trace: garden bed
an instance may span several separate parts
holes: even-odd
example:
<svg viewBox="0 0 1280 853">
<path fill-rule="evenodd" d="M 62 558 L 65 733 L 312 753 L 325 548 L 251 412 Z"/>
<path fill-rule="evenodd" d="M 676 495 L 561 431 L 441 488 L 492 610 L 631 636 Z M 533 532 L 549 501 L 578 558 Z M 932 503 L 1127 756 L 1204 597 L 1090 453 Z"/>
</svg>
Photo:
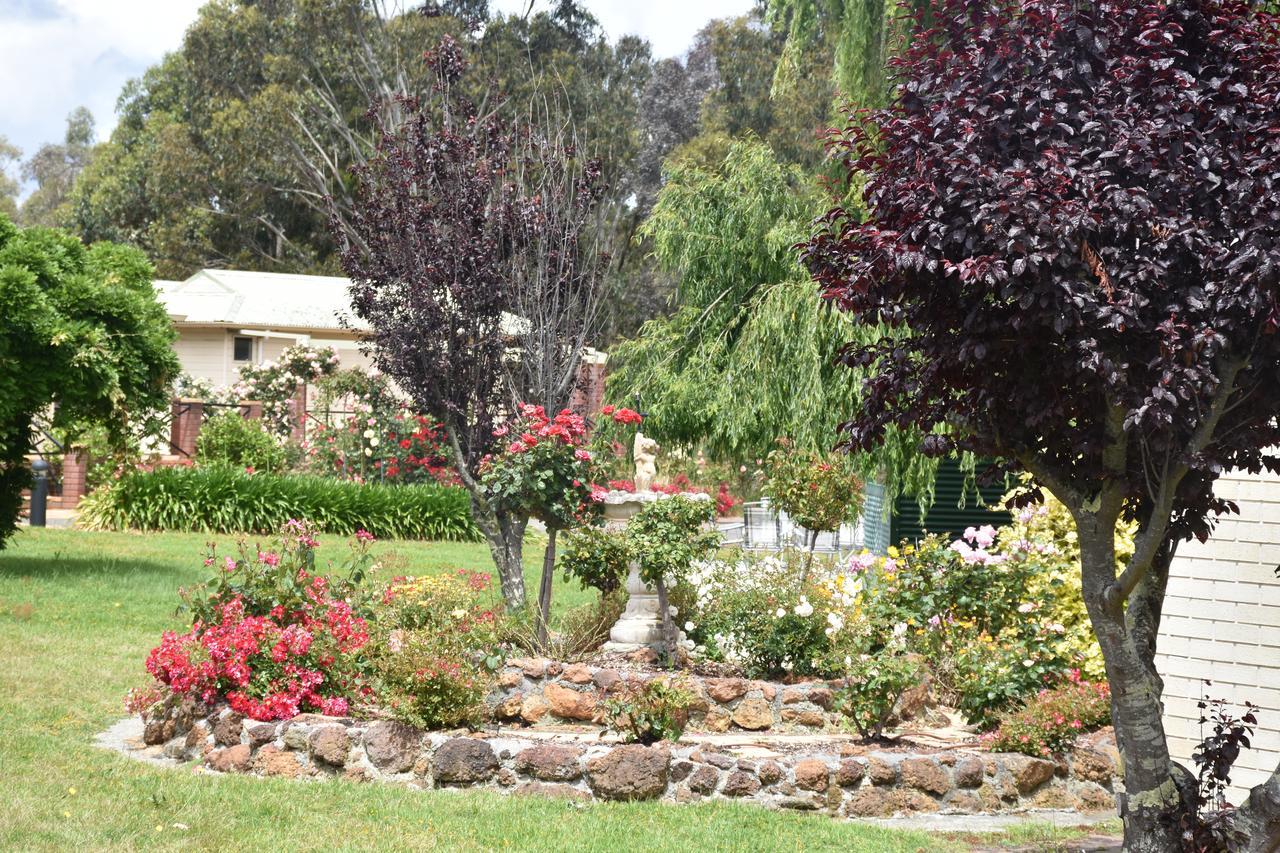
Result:
<svg viewBox="0 0 1280 853">
<path fill-rule="evenodd" d="M 968 746 L 913 748 L 906 738 L 894 750 L 860 749 L 846 736 L 688 734 L 675 744 L 627 745 L 599 737 L 597 731 L 497 730 L 481 732 L 428 732 L 394 721 L 303 714 L 286 721 L 261 722 L 243 718 L 224 706 L 208 708 L 189 700 L 172 702 L 123 744 L 135 756 L 198 762 L 209 771 L 305 779 L 330 779 L 401 784 L 419 788 L 480 788 L 520 795 L 556 796 L 576 800 L 649 800 L 684 803 L 710 799 L 742 800 L 770 808 L 823 812 L 835 817 L 857 818 L 926 813 L 963 814 L 1021 812 L 1039 809 L 1107 810 L 1114 807 L 1116 753 L 1108 731 L 1080 738 L 1070 755 L 1053 762 L 1012 753 L 987 753 Z"/>
</svg>

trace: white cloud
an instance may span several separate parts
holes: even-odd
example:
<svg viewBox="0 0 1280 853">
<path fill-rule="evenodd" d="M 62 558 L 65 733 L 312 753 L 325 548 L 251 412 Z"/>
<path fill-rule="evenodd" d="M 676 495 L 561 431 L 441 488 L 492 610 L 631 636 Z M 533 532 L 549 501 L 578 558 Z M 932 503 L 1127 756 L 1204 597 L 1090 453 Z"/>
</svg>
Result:
<svg viewBox="0 0 1280 853">
<path fill-rule="evenodd" d="M 661 58 L 682 55 L 692 43 L 694 35 L 711 19 L 747 14 L 755 4 L 750 0 L 586 0 L 583 4 L 595 15 L 611 39 L 630 34 L 638 34 L 649 40 L 655 57 Z M 523 13 L 529 0 L 491 0 L 491 8 L 508 13 Z M 548 9 L 553 4 L 548 0 L 535 0 L 535 9 Z"/>
<path fill-rule="evenodd" d="M 77 106 L 86 105 L 95 115 L 99 137 L 104 138 L 115 125 L 115 103 L 124 84 L 179 46 L 184 32 L 205 0 L 0 0 L 0 95 L 0 132 L 30 155 L 44 142 L 62 139 L 67 114 Z M 696 31 L 712 18 L 743 14 L 754 5 L 750 0 L 588 0 L 584 4 L 599 20 L 611 39 L 634 32 L 650 40 L 655 57 L 679 56 L 688 48 Z M 493 9 L 504 12 L 523 12 L 528 0 L 495 0 Z M 538 8 L 549 8 L 550 0 L 536 0 Z"/>
<path fill-rule="evenodd" d="M 193 20 L 203 0 L 18 0 L 0 0 L 0 79 L 7 82 L 0 89 L 0 132 L 30 155 L 44 142 L 62 139 L 66 115 L 79 105 L 87 106 L 96 118 L 100 137 L 106 135 L 115 124 L 114 106 L 123 85 L 180 44 L 183 32 Z"/>
</svg>

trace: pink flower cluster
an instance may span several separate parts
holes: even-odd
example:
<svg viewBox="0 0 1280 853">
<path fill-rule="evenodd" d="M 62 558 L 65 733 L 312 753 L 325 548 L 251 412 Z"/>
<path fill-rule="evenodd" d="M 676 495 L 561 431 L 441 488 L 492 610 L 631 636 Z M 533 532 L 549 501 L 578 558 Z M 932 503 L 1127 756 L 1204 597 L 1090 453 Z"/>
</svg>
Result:
<svg viewBox="0 0 1280 853">
<path fill-rule="evenodd" d="M 348 708 L 346 695 L 358 688 L 347 659 L 368 642 L 366 622 L 352 613 L 349 603 L 331 598 L 325 579 L 299 571 L 299 582 L 308 583 L 308 604 L 300 611 L 288 614 L 278 605 L 266 615 L 246 615 L 244 599 L 237 596 L 218 607 L 218 622 L 206 624 L 197 623 L 185 634 L 165 632 L 160 643 L 147 657 L 146 668 L 155 678 L 179 695 L 193 695 L 208 703 L 224 696 L 232 709 L 256 720 L 287 719 L 306 709 L 328 714 L 345 714 Z"/>
</svg>

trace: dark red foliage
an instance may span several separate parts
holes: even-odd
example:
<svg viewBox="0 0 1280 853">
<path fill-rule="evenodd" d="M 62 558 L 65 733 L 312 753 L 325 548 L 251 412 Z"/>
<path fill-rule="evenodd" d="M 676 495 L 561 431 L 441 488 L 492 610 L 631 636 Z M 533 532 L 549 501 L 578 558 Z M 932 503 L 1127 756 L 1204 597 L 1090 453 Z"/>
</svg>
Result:
<svg viewBox="0 0 1280 853">
<path fill-rule="evenodd" d="M 863 408 L 846 427 L 850 446 L 872 448 L 893 426 L 918 426 L 928 433 L 926 449 L 942 454 L 957 446 L 1033 467 L 1084 496 L 1097 495 L 1103 482 L 1122 483 L 1128 513 L 1149 517 L 1163 481 L 1175 483 L 1171 536 L 1207 535 L 1211 515 L 1231 508 L 1212 496 L 1213 481 L 1227 467 L 1278 469 L 1263 450 L 1280 442 L 1275 419 L 1280 403 L 1280 308 L 1276 296 L 1280 273 L 1280 52 L 1277 19 L 1246 3 L 1221 0 L 1164 4 L 944 0 L 931 18 L 947 24 L 916 35 L 893 65 L 899 95 L 889 110 L 856 116 L 831 142 L 851 173 L 865 175 L 865 213 L 838 206 L 824 218 L 803 254 L 827 299 L 869 323 L 883 322 L 894 330 L 879 343 L 845 351 L 847 364 L 873 367 Z"/>
<path fill-rule="evenodd" d="M 493 431 L 518 400 L 530 399 L 559 410 L 572 390 L 578 359 L 595 320 L 599 261 L 592 230 L 602 190 L 599 162 L 580 155 L 549 115 L 519 116 L 495 94 L 483 112 L 461 94 L 458 82 L 468 65 L 460 46 L 447 36 L 424 56 L 437 80 L 429 98 L 401 100 L 402 123 L 379 127 L 378 145 L 366 164 L 352 170 L 358 186 L 346 231 L 334 224 L 334 233 L 343 241 L 341 261 L 350 279 L 354 314 L 370 324 L 369 347 L 378 367 L 410 395 L 418 411 L 437 420 L 460 445 L 463 466 L 473 472 L 493 444 Z"/>
</svg>

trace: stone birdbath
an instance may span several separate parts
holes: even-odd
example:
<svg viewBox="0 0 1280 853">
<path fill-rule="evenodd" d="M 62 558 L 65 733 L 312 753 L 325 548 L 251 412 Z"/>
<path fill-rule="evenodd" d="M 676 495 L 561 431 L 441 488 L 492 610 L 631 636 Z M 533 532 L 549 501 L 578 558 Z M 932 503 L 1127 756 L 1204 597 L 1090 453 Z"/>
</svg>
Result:
<svg viewBox="0 0 1280 853">
<path fill-rule="evenodd" d="M 628 594 L 628 600 L 624 611 L 609 633 L 609 639 L 602 648 L 609 652 L 631 652 L 646 648 L 659 648 L 663 641 L 663 623 L 657 591 L 641 579 L 638 561 L 631 560 L 625 587 Z M 649 490 L 636 492 L 610 491 L 603 499 L 606 529 L 618 530 L 624 528 L 630 519 L 648 504 L 672 496 Z M 699 493 L 680 493 L 684 497 L 697 500 L 710 500 L 710 496 Z"/>
</svg>

